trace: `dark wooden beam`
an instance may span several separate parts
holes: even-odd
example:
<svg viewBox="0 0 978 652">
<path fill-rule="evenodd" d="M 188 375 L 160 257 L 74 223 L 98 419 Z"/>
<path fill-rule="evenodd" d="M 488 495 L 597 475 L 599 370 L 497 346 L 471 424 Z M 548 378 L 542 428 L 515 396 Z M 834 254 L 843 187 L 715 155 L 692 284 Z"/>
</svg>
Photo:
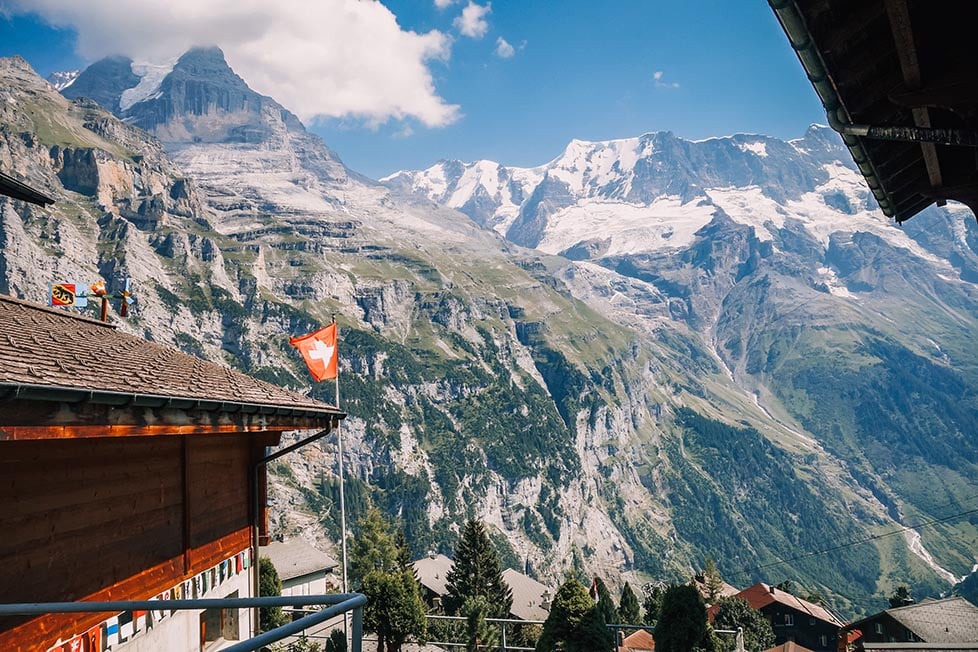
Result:
<svg viewBox="0 0 978 652">
<path fill-rule="evenodd" d="M 293 430 L 329 427 L 335 416 L 326 414 L 318 415 L 266 414 L 168 408 L 136 407 L 124 407 L 87 403 L 64 403 L 17 399 L 0 402 L 0 440 L 87 438 L 174 435 L 209 435 L 243 433 L 279 433 Z"/>
<path fill-rule="evenodd" d="M 923 81 L 909 11 L 906 0 L 886 0 L 885 4 L 892 31 L 898 58 L 905 83 L 912 91 L 921 88 Z M 926 168 L 929 182 L 932 187 L 939 187 L 944 183 L 936 147 L 933 143 L 921 143 L 920 147 Z M 932 124 L 927 107 L 919 107 L 912 110 L 915 125 L 919 127 L 930 128 Z"/>
</svg>

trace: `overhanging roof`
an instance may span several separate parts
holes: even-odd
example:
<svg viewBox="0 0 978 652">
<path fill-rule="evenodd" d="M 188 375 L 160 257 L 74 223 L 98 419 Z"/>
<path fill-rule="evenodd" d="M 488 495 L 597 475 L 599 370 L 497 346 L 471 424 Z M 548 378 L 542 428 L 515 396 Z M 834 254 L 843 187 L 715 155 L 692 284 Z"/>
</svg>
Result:
<svg viewBox="0 0 978 652">
<path fill-rule="evenodd" d="M 978 19 L 978 2 L 930 2 L 920 0 L 768 0 L 780 22 L 826 110 L 831 125 L 840 132 L 884 213 L 900 222 L 911 218 L 929 205 L 954 199 L 978 210 L 978 167 L 975 144 L 978 139 L 978 61 L 974 55 L 974 32 Z"/>
<path fill-rule="evenodd" d="M 54 200 L 12 177 L 0 172 L 0 195 L 5 195 L 23 201 L 32 203 L 43 206 L 53 204 Z"/>
<path fill-rule="evenodd" d="M 337 408 L 222 366 L 116 330 L 109 324 L 5 296 L 0 296 L 0 399 L 7 406 L 0 414 L 0 439 L 20 437 L 14 426 L 39 425 L 70 426 L 72 417 L 59 410 L 45 409 L 42 421 L 35 421 L 36 410 L 13 410 L 10 402 L 51 402 L 72 405 L 100 406 L 113 412 L 112 422 L 100 427 L 98 436 L 140 434 L 154 424 L 135 414 L 146 409 L 155 411 L 154 419 L 169 432 L 195 432 L 186 414 L 211 414 L 197 419 L 211 430 L 234 431 L 247 422 L 249 430 L 288 430 L 331 426 L 345 416 Z M 70 436 L 88 436 L 76 427 Z M 127 419 L 120 415 L 128 411 L 137 416 Z"/>
</svg>

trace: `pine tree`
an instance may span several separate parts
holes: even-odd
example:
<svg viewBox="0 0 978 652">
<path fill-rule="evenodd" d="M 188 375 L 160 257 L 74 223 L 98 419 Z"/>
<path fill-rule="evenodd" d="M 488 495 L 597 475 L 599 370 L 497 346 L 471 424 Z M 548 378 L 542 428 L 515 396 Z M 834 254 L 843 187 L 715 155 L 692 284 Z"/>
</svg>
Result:
<svg viewBox="0 0 978 652">
<path fill-rule="evenodd" d="M 359 534 L 351 538 L 349 552 L 349 572 L 352 585 L 357 586 L 370 571 L 390 571 L 398 567 L 401 554 L 395 542 L 391 527 L 376 507 L 371 507 L 358 524 Z"/>
<path fill-rule="evenodd" d="M 712 557 L 707 557 L 703 574 L 706 593 L 706 601 L 711 604 L 715 603 L 721 596 L 723 585 L 723 581 Z"/>
<path fill-rule="evenodd" d="M 614 644 L 614 634 L 605 626 L 595 603 L 590 597 L 586 588 L 576 579 L 571 577 L 562 584 L 552 602 L 550 612 L 544 624 L 542 633 L 535 648 L 537 652 L 609 652 Z"/>
<path fill-rule="evenodd" d="M 660 582 L 652 586 L 644 600 L 643 607 L 645 614 L 645 618 L 644 623 L 648 625 L 654 625 L 658 619 L 661 609 L 663 599 L 667 589 L 673 585 Z"/>
<path fill-rule="evenodd" d="M 888 600 L 891 609 L 910 605 L 915 602 L 911 595 L 909 587 L 905 585 L 900 585 L 895 590 Z"/>
<path fill-rule="evenodd" d="M 666 590 L 659 616 L 653 633 L 657 652 L 689 652 L 696 649 L 712 648 L 711 632 L 708 624 L 705 604 L 701 595 L 695 587 L 687 585 L 671 586 Z"/>
<path fill-rule="evenodd" d="M 618 611 L 618 622 L 624 624 L 636 624 L 640 623 L 641 614 L 640 613 L 640 606 L 637 597 L 627 582 L 626 582 L 623 587 L 620 599 L 620 605 Z"/>
<path fill-rule="evenodd" d="M 474 519 L 467 522 L 460 536 L 455 553 L 453 565 L 446 577 L 446 594 L 442 600 L 446 613 L 450 615 L 458 614 L 466 599 L 481 596 L 485 598 L 490 608 L 489 617 L 508 617 L 512 604 L 512 592 L 502 578 L 499 557 L 490 540 L 484 524 Z"/>
<path fill-rule="evenodd" d="M 594 581 L 594 585 L 596 596 L 597 608 L 605 624 L 612 624 L 618 622 L 618 610 L 604 582 L 600 577 L 596 577 Z"/>
<path fill-rule="evenodd" d="M 461 615 L 466 616 L 466 652 L 479 652 L 479 650 L 491 649 L 497 645 L 497 633 L 495 627 L 490 627 L 486 620 L 490 611 L 490 605 L 484 596 L 477 596 L 466 599 L 461 608 Z"/>
</svg>

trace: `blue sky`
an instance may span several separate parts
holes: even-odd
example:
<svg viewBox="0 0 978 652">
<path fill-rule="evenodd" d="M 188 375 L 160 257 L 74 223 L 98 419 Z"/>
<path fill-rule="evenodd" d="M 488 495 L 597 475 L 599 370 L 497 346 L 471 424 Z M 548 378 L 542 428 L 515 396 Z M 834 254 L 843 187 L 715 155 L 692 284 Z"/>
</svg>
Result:
<svg viewBox="0 0 978 652">
<path fill-rule="evenodd" d="M 259 91 L 269 93 L 294 110 L 354 169 L 376 178 L 404 168 L 422 168 L 447 157 L 468 160 L 486 158 L 517 166 L 539 165 L 559 154 L 571 138 L 590 140 L 628 137 L 664 129 L 691 140 L 746 131 L 788 138 L 799 137 L 810 123 L 826 120 L 817 100 L 767 3 L 759 0 L 704 0 L 700 2 L 557 0 L 438 1 L 430 0 L 385 0 L 386 9 L 396 18 L 390 56 L 416 64 L 400 72 L 391 61 L 377 63 L 393 70 L 391 79 L 367 70 L 355 75 L 361 83 L 377 86 L 431 86 L 424 94 L 403 88 L 399 97 L 375 97 L 367 89 L 349 106 L 332 101 L 341 95 L 330 91 L 337 70 L 312 67 L 308 59 L 335 56 L 312 48 L 288 50 L 262 71 L 264 57 L 251 55 L 262 48 L 224 29 L 196 32 L 196 40 L 211 40 L 224 48 L 233 67 Z M 93 19 L 60 6 L 59 0 L 0 0 L 0 55 L 21 54 L 42 74 L 83 65 L 110 51 L 105 44 L 117 34 L 134 34 L 132 23 L 110 24 L 120 11 L 111 0 L 91 0 L 106 5 L 102 24 L 92 26 Z M 350 0 L 330 0 L 315 18 L 326 29 L 351 17 Z M 329 64 L 345 71 L 371 57 L 372 51 L 349 47 L 351 60 Z M 135 35 L 128 46 L 120 36 L 120 52 L 139 59 L 141 43 L 148 40 Z M 280 85 L 292 61 L 302 73 L 301 84 Z M 159 52 L 179 46 L 178 38 L 156 44 Z M 281 35 L 294 27 L 285 24 L 268 38 L 289 41 Z M 134 12 L 129 20 L 160 21 Z M 236 51 L 221 39 L 242 39 Z M 322 41 L 338 42 L 336 31 Z M 42 5 L 42 16 L 27 11 Z M 174 21 L 173 32 L 185 31 Z"/>
</svg>

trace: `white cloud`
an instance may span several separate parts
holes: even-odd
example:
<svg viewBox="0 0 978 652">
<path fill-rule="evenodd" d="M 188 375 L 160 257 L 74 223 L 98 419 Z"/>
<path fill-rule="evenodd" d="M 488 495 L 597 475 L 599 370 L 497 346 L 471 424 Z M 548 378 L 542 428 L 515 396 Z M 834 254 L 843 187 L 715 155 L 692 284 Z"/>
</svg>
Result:
<svg viewBox="0 0 978 652">
<path fill-rule="evenodd" d="M 124 54 L 138 61 L 156 61 L 178 55 L 195 45 L 220 45 L 231 67 L 257 91 L 272 96 L 306 122 L 319 117 L 353 116 L 376 126 L 390 119 L 414 118 L 428 127 L 445 126 L 460 117 L 459 107 L 448 103 L 436 92 L 430 64 L 450 58 L 451 37 L 436 30 L 421 34 L 400 29 L 395 16 L 381 3 L 355 0 L 276 0 L 169 0 L 165 2 L 133 2 L 129 0 L 11 0 L 6 5 L 15 12 L 35 12 L 55 26 L 76 28 L 78 54 L 93 60 L 109 54 Z"/>
<path fill-rule="evenodd" d="M 489 27 L 488 22 L 485 18 L 491 11 L 491 2 L 483 6 L 477 4 L 471 0 L 463 10 L 461 15 L 455 19 L 453 24 L 457 27 L 462 35 L 474 38 L 482 38 L 488 31 Z"/>
<path fill-rule="evenodd" d="M 510 58 L 514 56 L 516 51 L 513 45 L 509 44 L 503 37 L 497 37 L 495 54 L 501 58 Z"/>
<path fill-rule="evenodd" d="M 671 88 L 676 89 L 680 88 L 680 84 L 677 82 L 668 82 L 663 80 L 664 72 L 660 70 L 653 72 L 653 80 L 656 88 Z"/>
<path fill-rule="evenodd" d="M 455 2 L 455 0 L 434 0 L 435 6 L 439 9 L 444 9 L 446 8 Z"/>
</svg>

